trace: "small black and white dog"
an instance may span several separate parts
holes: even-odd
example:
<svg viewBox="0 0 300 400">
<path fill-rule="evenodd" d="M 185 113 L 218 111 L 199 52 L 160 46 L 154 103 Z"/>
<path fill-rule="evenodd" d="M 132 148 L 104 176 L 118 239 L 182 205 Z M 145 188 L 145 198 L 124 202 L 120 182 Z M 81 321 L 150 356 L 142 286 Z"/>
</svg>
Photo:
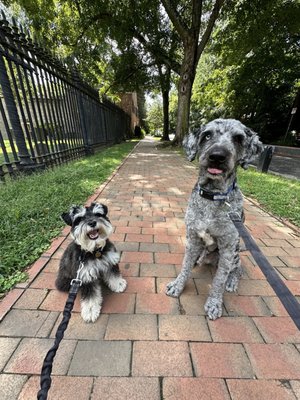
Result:
<svg viewBox="0 0 300 400">
<path fill-rule="evenodd" d="M 71 235 L 74 240 L 69 244 L 62 257 L 56 282 L 57 289 L 61 291 L 69 291 L 71 280 L 75 278 L 78 273 L 78 278 L 82 280 L 81 293 L 81 316 L 85 322 L 95 322 L 100 315 L 102 300 L 100 281 L 103 280 L 113 292 L 122 292 L 126 289 L 127 283 L 122 277 L 120 273 L 118 264 L 120 256 L 112 242 L 108 238 L 113 230 L 112 226 L 107 216 L 108 208 L 103 204 L 93 202 L 89 207 L 79 206 L 72 206 L 69 212 L 63 213 L 61 217 L 67 224 L 71 226 Z"/>
</svg>

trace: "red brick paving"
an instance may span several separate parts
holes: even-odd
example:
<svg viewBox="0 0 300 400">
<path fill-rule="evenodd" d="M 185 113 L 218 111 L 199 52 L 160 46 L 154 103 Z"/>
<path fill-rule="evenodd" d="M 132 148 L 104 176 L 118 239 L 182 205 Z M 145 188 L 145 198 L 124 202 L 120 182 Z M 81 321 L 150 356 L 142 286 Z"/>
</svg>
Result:
<svg viewBox="0 0 300 400">
<path fill-rule="evenodd" d="M 129 378 L 123 377 L 119 378 L 110 377 L 106 378 L 96 378 L 93 390 L 93 394 L 91 400 L 116 400 L 125 399 L 136 400 L 145 399 L 160 400 L 160 386 L 158 378 L 147 378 L 135 377 Z"/>
<path fill-rule="evenodd" d="M 92 391 L 93 385 L 93 378 L 87 377 L 80 377 L 80 378 L 65 376 L 54 376 L 49 394 L 49 400 L 53 399 L 68 400 L 76 399 L 77 400 L 85 400 L 89 399 Z M 39 377 L 33 376 L 27 381 L 22 390 L 17 400 L 26 400 L 35 399 L 38 391 L 40 387 Z"/>
<path fill-rule="evenodd" d="M 267 400 L 295 400 L 295 395 L 294 397 L 293 391 L 289 386 L 280 381 L 270 380 L 239 380 L 231 379 L 227 381 L 228 387 L 232 400 L 256 400 L 260 399 Z"/>
<path fill-rule="evenodd" d="M 253 322 L 252 318 L 246 317 L 228 317 L 226 318 L 220 318 L 215 321 L 210 321 L 208 322 L 212 337 L 214 342 L 218 342 L 239 343 L 259 343 L 263 342 L 263 338 Z M 259 318 L 256 319 L 259 320 Z"/>
<path fill-rule="evenodd" d="M 146 139 L 140 143 L 106 184 L 102 184 L 90 199 L 98 200 L 108 205 L 112 222 L 115 228 L 112 238 L 121 253 L 120 269 L 128 282 L 127 290 L 122 294 L 111 293 L 107 288 L 103 292 L 102 315 L 95 324 L 85 324 L 80 317 L 80 295 L 76 300 L 73 316 L 57 354 L 53 371 L 53 380 L 49 398 L 63 400 L 76 399 L 187 400 L 291 400 L 300 399 L 300 334 L 249 252 L 240 253 L 245 272 L 237 294 L 225 294 L 223 317 L 215 322 L 206 319 L 203 307 L 212 281 L 213 270 L 208 267 L 195 267 L 180 300 L 167 297 L 164 292 L 166 284 L 179 273 L 183 257 L 185 238 L 184 215 L 190 192 L 197 178 L 197 169 L 176 153 L 166 149 L 157 149 L 155 143 Z M 42 360 L 53 342 L 54 333 L 60 321 L 67 295 L 56 291 L 54 284 L 60 258 L 71 239 L 67 226 L 45 253 L 30 267 L 28 281 L 19 285 L 4 298 L 0 304 L 0 399 L 30 400 L 36 398 Z M 300 296 L 300 242 L 298 233 L 270 216 L 250 201 L 245 200 L 246 225 L 273 267 L 277 270 L 295 296 Z M 96 360 L 85 360 L 86 351 L 106 361 L 103 370 Z"/>
<path fill-rule="evenodd" d="M 244 348 L 242 344 L 230 343 L 191 343 L 190 346 L 192 358 L 196 376 L 200 377 L 219 378 L 253 378 L 254 373 Z"/>
<path fill-rule="evenodd" d="M 138 293 L 136 299 L 136 308 L 135 312 L 139 314 L 179 314 L 179 304 L 177 299 L 166 296 L 164 293 Z"/>
<path fill-rule="evenodd" d="M 271 379 L 300 379 L 300 366 L 299 351 L 291 344 L 246 344 L 245 347 L 250 360 L 256 375 L 258 378 Z"/>
<path fill-rule="evenodd" d="M 188 349 L 188 345 L 186 342 L 178 341 L 168 341 L 170 342 L 159 341 L 139 342 L 137 340 L 134 344 L 133 351 L 132 372 L 133 376 L 192 376 L 192 366 Z"/>
<path fill-rule="evenodd" d="M 173 400 L 230 400 L 230 397 L 224 381 L 220 379 L 192 378 L 165 378 L 163 382 L 163 391 L 164 399 Z"/>
</svg>

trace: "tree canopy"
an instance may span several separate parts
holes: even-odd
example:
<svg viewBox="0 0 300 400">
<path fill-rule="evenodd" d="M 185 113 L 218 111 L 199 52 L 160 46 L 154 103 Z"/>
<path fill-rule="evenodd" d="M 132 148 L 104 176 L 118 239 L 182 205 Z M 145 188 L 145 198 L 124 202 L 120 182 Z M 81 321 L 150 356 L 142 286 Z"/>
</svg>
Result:
<svg viewBox="0 0 300 400">
<path fill-rule="evenodd" d="M 289 122 L 291 109 L 299 87 L 300 7 L 299 0 L 196 0 L 110 0 L 4 0 L 5 4 L 24 10 L 30 27 L 37 34 L 66 61 L 74 64 L 89 82 L 98 87 L 102 93 L 113 95 L 125 91 L 139 90 L 148 92 L 159 88 L 162 94 L 165 125 L 164 130 L 168 131 L 170 113 L 172 125 L 176 128 L 176 136 L 179 143 L 187 132 L 190 118 L 192 126 L 216 117 L 233 117 L 241 120 L 259 132 L 264 139 L 272 140 L 283 134 Z M 169 110 L 169 93 L 172 80 L 176 82 L 177 94 L 176 109 Z M 174 125 L 174 114 L 178 120 Z"/>
<path fill-rule="evenodd" d="M 290 0 L 279 0 L 251 1 L 240 0 L 236 2 L 228 3 L 224 10 L 224 15 L 215 32 L 210 46 L 198 70 L 194 90 L 192 110 L 192 117 L 196 123 L 220 116 L 240 119 L 257 130 L 266 141 L 273 141 L 284 134 L 289 122 L 291 109 L 300 84 L 299 72 L 300 68 L 299 52 L 300 48 L 300 2 Z"/>
</svg>

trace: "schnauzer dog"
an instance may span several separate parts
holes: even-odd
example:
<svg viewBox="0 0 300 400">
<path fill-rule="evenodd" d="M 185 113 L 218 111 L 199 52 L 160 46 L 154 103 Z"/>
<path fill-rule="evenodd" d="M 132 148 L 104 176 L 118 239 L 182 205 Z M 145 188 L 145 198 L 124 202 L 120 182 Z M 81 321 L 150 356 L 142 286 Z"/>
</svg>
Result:
<svg viewBox="0 0 300 400">
<path fill-rule="evenodd" d="M 111 223 L 107 216 L 108 208 L 104 204 L 96 203 L 92 203 L 89 207 L 77 206 L 72 206 L 69 212 L 63 213 L 61 217 L 66 223 L 71 226 L 71 235 L 73 239 L 65 251 L 62 257 L 56 282 L 57 289 L 63 291 L 69 291 L 71 280 L 77 277 L 82 280 L 81 293 L 81 316 L 85 322 L 95 322 L 100 315 L 102 300 L 100 281 L 103 280 L 113 292 L 122 292 L 126 289 L 127 283 L 122 277 L 119 270 L 118 264 L 120 256 L 112 242 L 108 238 L 113 230 Z"/>
<path fill-rule="evenodd" d="M 188 159 L 192 162 L 199 153 L 200 170 L 198 180 L 191 194 L 185 218 L 187 240 L 185 254 L 181 272 L 176 279 L 167 285 L 166 294 L 170 296 L 177 297 L 181 294 L 193 268 L 197 261 L 201 264 L 205 263 L 205 259 L 209 258 L 217 260 L 217 269 L 208 298 L 205 304 L 205 312 L 210 319 L 214 320 L 222 315 L 223 294 L 225 290 L 232 292 L 237 290 L 239 279 L 242 274 L 239 252 L 239 235 L 228 213 L 237 213 L 243 221 L 244 219 L 242 194 L 236 183 L 236 172 L 239 165 L 246 170 L 251 160 L 262 152 L 263 146 L 256 133 L 235 119 L 217 119 L 190 133 L 185 139 L 183 144 L 187 153 Z"/>
</svg>

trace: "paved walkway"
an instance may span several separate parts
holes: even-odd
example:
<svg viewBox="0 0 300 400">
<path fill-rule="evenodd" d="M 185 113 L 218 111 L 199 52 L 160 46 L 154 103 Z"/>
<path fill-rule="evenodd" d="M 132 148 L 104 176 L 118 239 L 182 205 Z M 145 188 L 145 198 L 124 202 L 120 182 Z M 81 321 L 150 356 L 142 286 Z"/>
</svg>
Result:
<svg viewBox="0 0 300 400">
<path fill-rule="evenodd" d="M 155 143 L 146 139 L 139 144 L 107 185 L 102 186 L 93 197 L 109 205 L 110 217 L 115 228 L 112 239 L 122 253 L 121 269 L 128 282 L 128 288 L 124 294 L 112 294 L 107 290 L 104 297 L 103 313 L 95 324 L 85 324 L 80 317 L 78 300 L 63 341 L 55 358 L 52 387 L 48 399 L 61 400 L 157 400 L 161 399 L 176 400 L 291 400 L 300 399 L 300 334 L 261 272 L 247 252 L 241 253 L 245 272 L 237 294 L 226 294 L 224 316 L 216 321 L 208 321 L 202 309 L 212 280 L 210 269 L 197 267 L 179 301 L 164 295 L 165 284 L 178 274 L 183 259 L 185 230 L 183 219 L 188 197 L 197 176 L 196 168 L 174 152 L 156 149 Z M 0 310 L 4 316 L 0 328 L 0 400 L 34 400 L 39 387 L 39 375 L 43 359 L 51 344 L 67 297 L 54 289 L 54 281 L 60 257 L 70 240 L 66 228 L 49 249 L 31 268 L 29 283 L 17 286 L 2 302 Z M 300 296 L 300 240 L 296 233 L 265 213 L 247 200 L 245 204 L 248 228 L 273 266 L 277 269 L 294 295 Z"/>
</svg>

